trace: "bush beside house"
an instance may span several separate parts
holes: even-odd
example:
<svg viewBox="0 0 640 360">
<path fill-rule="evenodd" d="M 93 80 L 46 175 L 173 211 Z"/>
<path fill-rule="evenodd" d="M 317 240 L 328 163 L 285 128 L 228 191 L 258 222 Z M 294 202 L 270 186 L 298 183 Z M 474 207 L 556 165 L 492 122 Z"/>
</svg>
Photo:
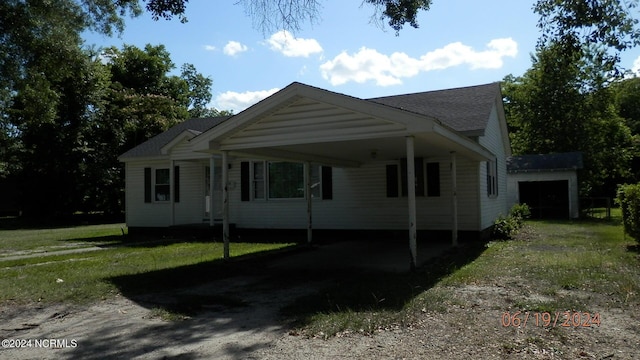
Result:
<svg viewBox="0 0 640 360">
<path fill-rule="evenodd" d="M 640 184 L 626 184 L 618 187 L 616 200 L 616 204 L 620 206 L 622 213 L 624 232 L 640 243 Z"/>
<path fill-rule="evenodd" d="M 493 232 L 492 236 L 494 239 L 505 240 L 512 239 L 515 234 L 521 229 L 524 224 L 524 219 L 528 218 L 531 214 L 529 206 L 526 204 L 515 204 L 510 210 L 509 215 L 505 216 L 500 216 L 494 223 Z"/>
</svg>

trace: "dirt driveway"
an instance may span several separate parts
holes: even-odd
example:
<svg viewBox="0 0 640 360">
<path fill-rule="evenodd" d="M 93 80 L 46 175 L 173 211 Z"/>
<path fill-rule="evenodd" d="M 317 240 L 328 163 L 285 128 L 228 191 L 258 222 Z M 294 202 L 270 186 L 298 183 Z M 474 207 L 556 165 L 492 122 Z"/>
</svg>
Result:
<svg viewBox="0 0 640 360">
<path fill-rule="evenodd" d="M 26 309 L 0 308 L 0 338 L 5 340 L 0 351 L 0 358 L 15 359 L 63 359 L 67 358 L 100 359 L 110 358 L 167 359 L 240 359 L 265 358 L 270 350 L 279 353 L 273 346 L 276 341 L 288 335 L 290 327 L 281 317 L 280 309 L 297 298 L 314 292 L 330 283 L 332 276 L 323 277 L 322 273 L 331 272 L 334 277 L 341 272 L 368 271 L 406 271 L 408 267 L 408 252 L 405 246 L 381 247 L 377 244 L 336 243 L 278 258 L 255 271 L 242 270 L 240 275 L 225 278 L 197 287 L 184 289 L 177 293 L 148 294 L 129 298 L 121 295 L 86 307 L 45 306 Z M 196 315 L 176 321 L 166 321 L 160 316 L 157 309 L 195 296 L 205 300 Z M 423 248 L 419 261 L 423 262 L 449 248 L 446 243 Z"/>
</svg>

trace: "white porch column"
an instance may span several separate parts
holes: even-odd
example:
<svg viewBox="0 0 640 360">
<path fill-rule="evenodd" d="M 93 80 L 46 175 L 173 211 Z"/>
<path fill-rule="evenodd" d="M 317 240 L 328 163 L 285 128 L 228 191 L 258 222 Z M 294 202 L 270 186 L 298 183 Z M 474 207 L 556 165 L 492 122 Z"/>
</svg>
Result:
<svg viewBox="0 0 640 360">
<path fill-rule="evenodd" d="M 214 196 L 214 190 L 215 168 L 215 159 L 212 154 L 209 160 L 209 177 L 210 181 L 209 188 L 209 195 L 210 193 L 209 200 L 209 224 L 212 228 L 214 225 L 214 205 L 215 201 Z"/>
<path fill-rule="evenodd" d="M 450 154 L 451 162 L 452 192 L 452 246 L 458 246 L 458 214 L 457 191 L 457 159 L 456 152 L 452 151 Z"/>
<path fill-rule="evenodd" d="M 415 166 L 414 143 L 414 136 L 407 136 L 406 139 L 407 167 L 407 183 L 408 199 L 409 221 L 409 231 L 410 253 L 411 258 L 410 261 L 410 266 L 411 272 L 415 270 L 417 262 L 417 231 L 416 222 L 417 218 L 416 211 L 415 176 Z"/>
<path fill-rule="evenodd" d="M 222 151 L 222 184 L 223 188 L 222 205 L 223 225 L 224 259 L 229 259 L 229 215 L 228 192 L 228 151 Z M 213 182 L 213 179 L 210 180 Z"/>
<path fill-rule="evenodd" d="M 311 166 L 311 162 L 305 162 L 304 167 L 305 167 L 306 187 L 305 191 L 307 196 L 307 243 L 310 244 L 312 243 L 312 190 L 311 186 L 312 184 L 311 173 L 312 175 Z"/>
</svg>

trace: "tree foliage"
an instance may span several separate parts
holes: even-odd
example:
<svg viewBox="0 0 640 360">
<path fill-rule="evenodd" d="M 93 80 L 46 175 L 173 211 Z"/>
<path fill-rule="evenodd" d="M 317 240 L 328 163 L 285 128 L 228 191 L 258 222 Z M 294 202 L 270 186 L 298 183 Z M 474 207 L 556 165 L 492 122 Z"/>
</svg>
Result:
<svg viewBox="0 0 640 360">
<path fill-rule="evenodd" d="M 582 151 L 584 158 L 585 168 L 580 176 L 582 195 L 604 194 L 612 195 L 616 183 L 629 177 L 630 160 L 636 155 L 635 138 L 627 125 L 631 124 L 620 111 L 622 103 L 627 104 L 627 99 L 615 89 L 624 72 L 620 65 L 620 53 L 640 44 L 640 30 L 633 14 L 638 0 L 537 0 L 533 10 L 540 16 L 538 24 L 541 33 L 531 67 L 525 74 L 519 77 L 509 76 L 504 79 L 504 92 L 511 139 L 514 153 L 552 153 L 574 151 Z"/>
<path fill-rule="evenodd" d="M 541 49 L 533 59 L 532 67 L 521 77 L 507 76 L 503 83 L 503 93 L 505 97 L 505 109 L 509 124 L 513 153 L 520 154 L 555 153 L 563 152 L 582 151 L 584 158 L 585 168 L 581 176 L 581 193 L 585 195 L 613 191 L 616 182 L 628 176 L 629 163 L 634 153 L 634 144 L 632 135 L 623 118 L 619 116 L 613 103 L 613 92 L 608 87 L 587 90 L 581 87 L 582 60 L 579 56 L 569 59 L 558 54 L 559 48 L 552 47 L 547 49 Z"/>
<path fill-rule="evenodd" d="M 591 82 L 584 84 L 596 87 L 621 76 L 623 72 L 619 65 L 621 52 L 640 45 L 640 29 L 638 25 L 638 19 L 633 15 L 638 5 L 638 0 L 538 0 L 534 6 L 534 10 L 539 16 L 538 27 L 542 31 L 538 43 L 539 48 L 549 47 L 553 44 L 561 52 L 559 56 L 571 58 L 578 54 L 596 70 L 592 73 Z"/>
</svg>

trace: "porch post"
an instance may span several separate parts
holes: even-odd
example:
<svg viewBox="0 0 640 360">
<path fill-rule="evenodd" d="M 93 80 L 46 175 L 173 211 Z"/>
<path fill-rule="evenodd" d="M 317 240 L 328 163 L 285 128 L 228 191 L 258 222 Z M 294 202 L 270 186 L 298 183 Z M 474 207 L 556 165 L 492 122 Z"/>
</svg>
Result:
<svg viewBox="0 0 640 360">
<path fill-rule="evenodd" d="M 415 169 L 414 140 L 414 136 L 407 136 L 406 139 L 407 167 L 407 189 L 408 193 L 409 227 L 410 257 L 410 266 L 411 272 L 415 270 L 417 262 L 417 245 L 416 208 L 415 179 Z"/>
<path fill-rule="evenodd" d="M 222 180 L 223 192 L 222 207 L 223 225 L 224 259 L 229 259 L 229 215 L 228 192 L 228 151 L 222 151 Z M 213 182 L 213 179 L 210 180 Z"/>
<path fill-rule="evenodd" d="M 305 167 L 306 187 L 305 191 L 307 196 L 307 243 L 310 245 L 312 242 L 312 193 L 311 182 L 312 184 L 311 175 L 311 162 L 305 162 L 304 167 Z"/>
<path fill-rule="evenodd" d="M 209 200 L 209 224 L 212 228 L 214 225 L 214 205 L 215 201 L 214 196 L 214 190 L 215 168 L 215 159 L 213 153 L 209 160 L 209 177 L 210 181 L 209 188 L 209 195 L 210 193 Z"/>
<path fill-rule="evenodd" d="M 450 155 L 451 159 L 451 166 L 452 188 L 452 246 L 458 246 L 458 221 L 457 186 L 457 157 L 455 151 L 451 151 Z"/>
</svg>

